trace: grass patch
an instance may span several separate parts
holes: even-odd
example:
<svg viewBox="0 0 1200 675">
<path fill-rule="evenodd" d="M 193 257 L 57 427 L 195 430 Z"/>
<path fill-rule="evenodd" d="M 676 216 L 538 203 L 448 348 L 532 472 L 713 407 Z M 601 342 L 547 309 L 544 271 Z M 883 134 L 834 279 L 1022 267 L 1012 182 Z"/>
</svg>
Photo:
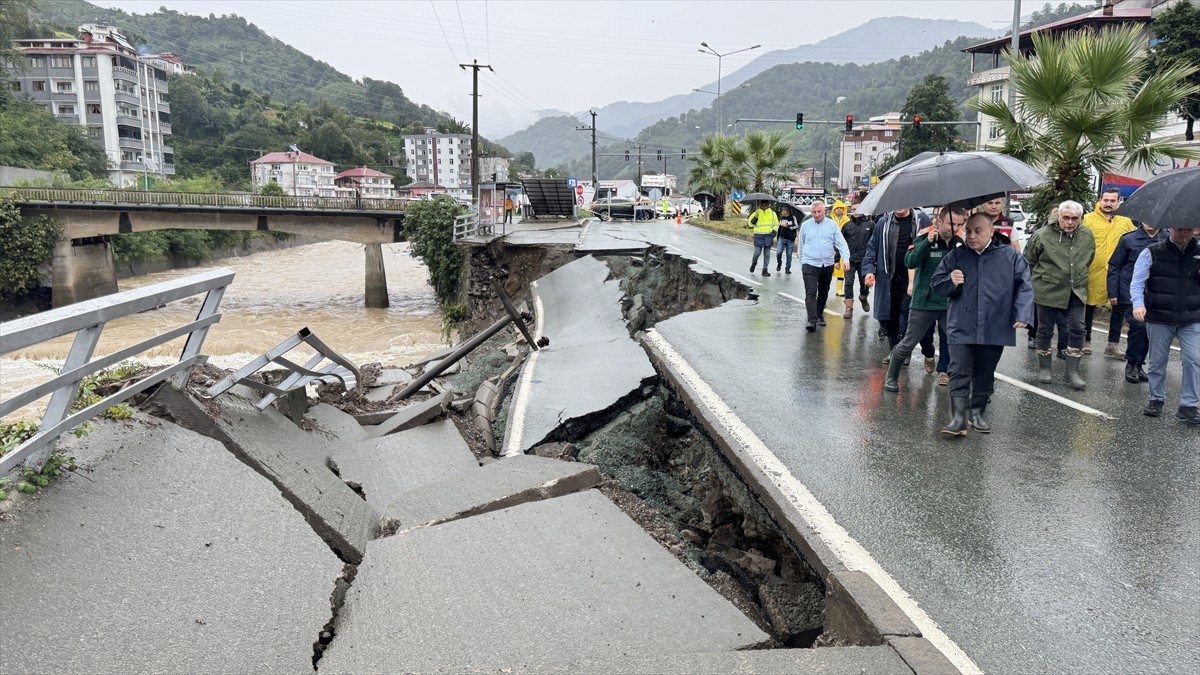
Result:
<svg viewBox="0 0 1200 675">
<path fill-rule="evenodd" d="M 749 241 L 753 239 L 752 229 L 747 227 L 743 219 L 710 220 L 694 217 L 686 220 L 687 224 L 709 231 Z"/>
</svg>

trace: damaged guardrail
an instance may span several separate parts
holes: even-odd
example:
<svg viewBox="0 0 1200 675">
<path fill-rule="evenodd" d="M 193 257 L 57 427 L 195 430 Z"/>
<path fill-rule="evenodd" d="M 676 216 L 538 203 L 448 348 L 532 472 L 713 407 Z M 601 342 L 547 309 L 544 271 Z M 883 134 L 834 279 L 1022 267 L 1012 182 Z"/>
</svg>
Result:
<svg viewBox="0 0 1200 675">
<path fill-rule="evenodd" d="M 358 368 L 324 343 L 312 333 L 307 326 L 295 334 L 208 389 L 206 393 L 208 398 L 213 398 L 230 389 L 236 384 L 242 384 L 267 394 L 255 406 L 260 410 L 264 410 L 278 398 L 306 386 L 313 381 L 327 381 L 335 379 L 341 382 L 347 391 L 353 390 L 361 380 Z M 248 378 L 254 373 L 272 362 L 281 365 L 292 372 L 277 387 Z M 301 344 L 306 344 L 318 352 L 301 366 L 283 356 Z M 331 363 L 318 368 L 324 359 L 329 359 Z"/>
<path fill-rule="evenodd" d="M 82 302 L 0 324 L 0 356 L 74 332 L 75 338 L 58 375 L 49 381 L 0 402 L 0 417 L 48 395 L 52 395 L 36 434 L 0 459 L 0 473 L 6 472 L 23 460 L 29 465 L 39 465 L 49 456 L 51 447 L 60 434 L 85 422 L 111 407 L 169 378 L 176 388 L 183 388 L 193 366 L 208 360 L 201 350 L 209 328 L 221 320 L 217 310 L 226 288 L 233 282 L 233 270 L 222 268 Z M 105 324 L 121 317 L 158 307 L 204 293 L 204 299 L 195 320 L 98 359 L 92 359 Z M 185 335 L 187 339 L 178 362 L 107 397 L 74 413 L 70 411 L 77 398 L 84 378 L 131 357 Z"/>
</svg>

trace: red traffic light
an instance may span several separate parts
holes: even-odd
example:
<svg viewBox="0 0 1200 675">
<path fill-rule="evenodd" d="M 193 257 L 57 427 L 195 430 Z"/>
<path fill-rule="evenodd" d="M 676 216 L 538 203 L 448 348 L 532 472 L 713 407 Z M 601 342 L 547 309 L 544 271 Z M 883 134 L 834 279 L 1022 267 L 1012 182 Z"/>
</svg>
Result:
<svg viewBox="0 0 1200 675">
<path fill-rule="evenodd" d="M 919 130 L 921 123 L 922 119 L 920 115 L 915 115 L 912 121 L 914 130 Z"/>
<path fill-rule="evenodd" d="M 854 116 L 850 114 L 845 117 L 845 129 L 848 133 L 853 130 L 853 126 Z"/>
</svg>

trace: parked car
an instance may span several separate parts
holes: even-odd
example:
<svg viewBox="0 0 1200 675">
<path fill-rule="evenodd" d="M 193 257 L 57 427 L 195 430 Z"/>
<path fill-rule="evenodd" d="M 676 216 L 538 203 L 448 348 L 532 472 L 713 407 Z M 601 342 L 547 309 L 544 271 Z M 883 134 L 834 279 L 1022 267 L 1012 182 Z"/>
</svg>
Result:
<svg viewBox="0 0 1200 675">
<path fill-rule="evenodd" d="M 656 216 L 654 205 L 649 202 L 636 203 L 630 199 L 607 198 L 593 202 L 588 209 L 603 222 L 612 219 L 633 219 L 636 210 L 636 220 L 653 220 Z"/>
</svg>

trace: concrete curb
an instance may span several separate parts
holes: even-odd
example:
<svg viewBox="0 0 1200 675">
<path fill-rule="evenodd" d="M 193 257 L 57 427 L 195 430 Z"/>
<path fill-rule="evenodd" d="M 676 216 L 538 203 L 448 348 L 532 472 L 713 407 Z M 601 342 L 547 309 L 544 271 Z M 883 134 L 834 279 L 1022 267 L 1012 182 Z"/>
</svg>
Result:
<svg viewBox="0 0 1200 675">
<path fill-rule="evenodd" d="M 692 413 L 706 434 L 771 515 L 789 541 L 823 579 L 827 593 L 825 630 L 855 645 L 890 645 L 918 675 L 959 671 L 936 647 L 925 638 L 900 606 L 867 574 L 849 569 L 844 561 L 818 536 L 815 528 L 800 511 L 792 507 L 782 492 L 730 434 L 709 408 L 701 403 L 701 398 L 650 340 L 640 333 L 639 339 L 660 375 Z"/>
</svg>

